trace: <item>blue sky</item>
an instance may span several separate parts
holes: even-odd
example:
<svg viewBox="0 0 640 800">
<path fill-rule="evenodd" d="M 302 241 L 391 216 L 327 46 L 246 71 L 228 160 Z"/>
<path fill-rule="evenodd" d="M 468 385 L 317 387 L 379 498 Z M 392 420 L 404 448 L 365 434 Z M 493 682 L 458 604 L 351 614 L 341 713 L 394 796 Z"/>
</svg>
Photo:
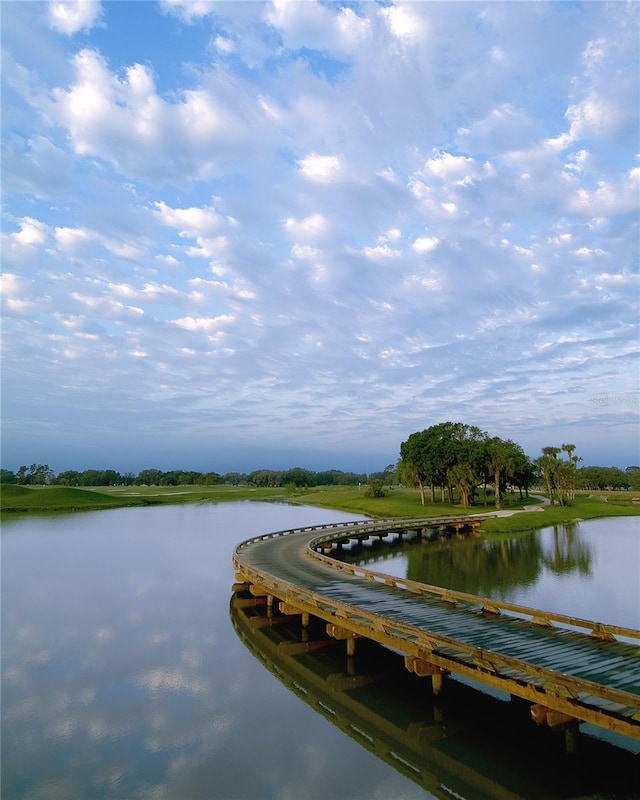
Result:
<svg viewBox="0 0 640 800">
<path fill-rule="evenodd" d="M 518 442 L 534 457 L 544 445 L 574 442 L 585 464 L 638 464 L 638 208 L 640 177 L 638 126 L 639 5 L 635 3 L 511 3 L 123 2 L 2 2 L 2 348 L 2 466 L 46 462 L 55 470 L 89 467 L 242 470 L 294 466 L 375 471 L 398 459 L 400 443 L 413 432 L 446 420 L 465 422 Z"/>
</svg>

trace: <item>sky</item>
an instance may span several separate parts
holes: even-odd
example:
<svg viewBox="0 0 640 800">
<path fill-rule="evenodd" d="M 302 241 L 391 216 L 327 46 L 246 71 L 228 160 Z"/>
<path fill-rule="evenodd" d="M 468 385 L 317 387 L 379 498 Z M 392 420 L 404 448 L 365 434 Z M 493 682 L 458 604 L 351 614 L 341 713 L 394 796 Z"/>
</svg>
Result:
<svg viewBox="0 0 640 800">
<path fill-rule="evenodd" d="M 146 2 L 10 2 L 2 1 L 2 467 L 45 462 L 55 471 L 85 468 L 235 470 L 293 467 L 377 471 L 398 460 L 400 444 L 412 433 L 444 421 L 463 422 L 519 444 L 534 458 L 544 446 L 574 443 L 585 466 L 639 464 L 638 276 L 640 153 L 638 114 L 640 4 L 623 2 L 211 2 L 205 0 Z"/>
</svg>

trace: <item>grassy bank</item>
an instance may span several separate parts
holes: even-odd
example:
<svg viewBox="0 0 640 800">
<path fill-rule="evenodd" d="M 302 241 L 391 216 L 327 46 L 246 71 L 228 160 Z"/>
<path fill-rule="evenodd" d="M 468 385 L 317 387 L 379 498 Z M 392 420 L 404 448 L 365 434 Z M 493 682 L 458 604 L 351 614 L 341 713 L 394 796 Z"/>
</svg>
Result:
<svg viewBox="0 0 640 800">
<path fill-rule="evenodd" d="M 463 509 L 459 506 L 441 502 L 421 504 L 418 490 L 401 488 L 385 489 L 386 495 L 380 498 L 366 497 L 364 487 L 315 487 L 311 489 L 299 489 L 289 498 L 294 502 L 303 504 L 328 508 L 380 518 L 399 518 L 484 513 L 492 510 L 491 501 L 486 507 L 481 503 L 469 509 Z M 521 510 L 528 501 L 521 502 L 514 498 L 508 497 L 505 508 Z"/>
<path fill-rule="evenodd" d="M 0 510 L 3 515 L 45 513 L 57 513 L 94 510 L 109 508 L 175 504 L 197 502 L 214 502 L 286 498 L 283 489 L 254 489 L 246 487 L 219 486 L 207 487 L 191 486 L 169 487 L 122 487 L 78 488 L 55 486 L 32 487 L 3 484 L 0 488 Z"/>
<path fill-rule="evenodd" d="M 483 533 L 524 532 L 540 528 L 573 521 L 620 516 L 640 515 L 640 503 L 633 503 L 631 494 L 622 492 L 616 493 L 612 492 L 608 494 L 592 495 L 578 495 L 572 505 L 568 507 L 558 506 L 546 506 L 540 511 L 535 511 L 518 514 L 508 517 L 497 517 L 483 521 L 482 528 Z"/>
<path fill-rule="evenodd" d="M 263 500 L 289 502 L 326 508 L 378 518 L 411 517 L 489 513 L 495 510 L 490 505 L 479 504 L 464 511 L 460 506 L 440 503 L 421 505 L 418 490 L 393 488 L 382 498 L 365 497 L 365 487 L 317 487 L 289 492 L 282 489 L 267 489 L 228 486 L 126 487 L 76 488 L 55 486 L 31 487 L 4 484 L 0 492 L 0 509 L 4 516 L 21 514 L 73 512 L 111 508 L 201 502 L 221 502 L 249 500 Z M 482 526 L 486 533 L 525 531 L 578 519 L 588 519 L 624 515 L 640 515 L 640 502 L 633 503 L 633 494 L 628 492 L 608 492 L 595 495 L 579 494 L 571 507 L 547 506 L 541 511 L 522 512 L 524 505 L 539 502 L 533 498 L 520 502 L 517 495 L 505 498 L 505 510 L 518 511 L 511 516 L 486 519 Z"/>
</svg>

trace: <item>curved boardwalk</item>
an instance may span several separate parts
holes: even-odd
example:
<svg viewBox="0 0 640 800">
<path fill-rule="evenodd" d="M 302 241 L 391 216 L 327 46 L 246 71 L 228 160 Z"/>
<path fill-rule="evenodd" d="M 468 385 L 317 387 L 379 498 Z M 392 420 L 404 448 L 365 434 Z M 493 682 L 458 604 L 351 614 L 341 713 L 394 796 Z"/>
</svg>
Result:
<svg viewBox="0 0 640 800">
<path fill-rule="evenodd" d="M 419 675 L 430 676 L 436 693 L 445 674 L 456 673 L 531 701 L 533 718 L 539 723 L 574 729 L 577 722 L 586 721 L 640 740 L 640 632 L 470 596 L 438 587 L 430 587 L 341 563 L 321 553 L 337 540 L 351 541 L 388 533 L 426 535 L 442 529 L 474 525 L 473 518 L 350 523 L 280 532 L 250 540 L 238 546 L 233 558 L 238 580 L 235 589 L 247 589 L 271 606 L 276 597 L 281 614 L 301 614 L 303 627 L 311 614 L 326 621 L 328 634 L 347 641 L 347 655 L 353 655 L 357 637 L 368 637 L 404 654 L 407 668 Z"/>
</svg>

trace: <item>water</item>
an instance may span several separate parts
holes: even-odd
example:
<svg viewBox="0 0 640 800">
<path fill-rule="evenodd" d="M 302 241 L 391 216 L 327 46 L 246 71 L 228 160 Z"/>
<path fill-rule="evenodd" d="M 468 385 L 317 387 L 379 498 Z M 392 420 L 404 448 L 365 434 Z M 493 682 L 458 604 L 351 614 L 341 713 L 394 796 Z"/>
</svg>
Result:
<svg viewBox="0 0 640 800">
<path fill-rule="evenodd" d="M 456 764 L 489 759 L 461 720 L 462 737 L 447 733 L 411 686 L 408 700 L 382 698 L 376 684 L 348 695 L 332 689 L 319 706 L 312 689 L 314 670 L 340 675 L 340 654 L 331 650 L 291 665 L 301 669 L 294 681 L 267 640 L 243 642 L 238 631 L 242 623 L 229 608 L 232 580 L 231 556 L 235 544 L 258 533 L 357 518 L 341 512 L 276 504 L 243 502 L 215 505 L 187 505 L 8 520 L 2 533 L 2 797 L 39 799 L 136 798 L 189 800 L 193 798 L 311 800 L 330 798 L 410 799 L 447 796 L 455 782 Z M 507 541 L 508 560 L 481 579 L 460 547 L 434 548 L 432 558 L 441 562 L 437 574 L 411 549 L 405 565 L 411 577 L 437 583 L 437 575 L 464 572 L 464 591 L 493 584 L 500 597 L 523 603 L 532 595 L 543 608 L 559 602 L 563 612 L 590 617 L 594 602 L 600 619 L 640 628 L 629 606 L 637 607 L 638 547 L 625 519 L 598 523 L 584 523 L 559 550 L 552 534 L 537 534 L 539 542 L 526 546 Z M 418 779 L 401 761 L 403 752 L 393 743 L 387 761 L 369 752 L 373 711 L 354 716 L 368 702 L 378 716 L 384 705 L 391 717 L 421 713 L 437 746 L 438 775 Z M 491 765 L 492 780 L 510 786 L 528 780 L 507 763 Z M 346 707 L 346 733 L 338 725 L 336 710 L 326 711 L 330 703 Z M 593 761 L 619 758 L 619 752 L 605 749 Z M 523 549 L 527 556 L 519 567 L 515 556 Z M 578 787 L 583 795 L 600 787 Z M 460 761 L 452 751 L 465 747 Z M 620 774 L 628 768 L 622 755 Z"/>
<path fill-rule="evenodd" d="M 356 554 L 350 561 L 393 575 L 476 595 L 605 623 L 640 629 L 640 519 L 636 517 L 618 517 L 556 526 L 498 541 L 469 539 L 419 545 L 411 545 Z"/>
</svg>

